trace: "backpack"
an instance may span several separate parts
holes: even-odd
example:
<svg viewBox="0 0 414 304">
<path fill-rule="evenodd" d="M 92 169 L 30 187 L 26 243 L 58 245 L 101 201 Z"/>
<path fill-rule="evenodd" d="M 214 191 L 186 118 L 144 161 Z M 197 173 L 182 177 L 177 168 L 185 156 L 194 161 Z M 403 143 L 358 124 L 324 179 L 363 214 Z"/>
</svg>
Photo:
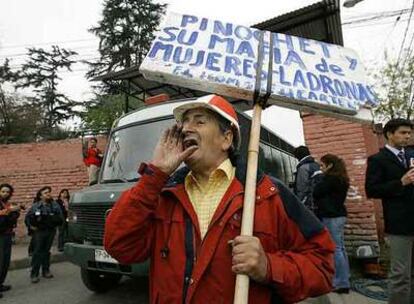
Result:
<svg viewBox="0 0 414 304">
<path fill-rule="evenodd" d="M 304 200 L 304 205 L 310 210 L 314 213 L 315 213 L 317 209 L 317 205 L 315 203 L 313 195 L 314 190 L 317 184 L 321 182 L 323 178 L 323 174 L 321 170 L 318 170 L 313 172 L 309 172 L 310 177 L 309 178 L 309 190 L 308 194 Z"/>
</svg>

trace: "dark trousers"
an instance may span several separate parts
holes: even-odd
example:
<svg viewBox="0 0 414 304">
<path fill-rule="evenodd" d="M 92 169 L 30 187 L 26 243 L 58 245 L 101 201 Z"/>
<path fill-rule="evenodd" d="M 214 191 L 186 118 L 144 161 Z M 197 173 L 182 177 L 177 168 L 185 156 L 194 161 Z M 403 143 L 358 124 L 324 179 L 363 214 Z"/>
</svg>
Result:
<svg viewBox="0 0 414 304">
<path fill-rule="evenodd" d="M 0 287 L 4 282 L 9 268 L 11 256 L 12 239 L 12 235 L 10 234 L 0 234 Z"/>
<path fill-rule="evenodd" d="M 33 232 L 31 232 L 30 237 L 30 242 L 28 248 L 28 255 L 31 256 L 32 256 L 34 249 L 34 243 Z"/>
<path fill-rule="evenodd" d="M 67 223 L 66 222 L 59 226 L 58 231 L 58 248 L 59 250 L 63 250 L 64 249 L 64 245 L 67 239 L 68 230 L 67 225 Z"/>
<path fill-rule="evenodd" d="M 389 297 L 388 304 L 412 304 L 414 300 L 414 236 L 394 235 L 388 235 L 390 243 L 390 260 L 389 283 Z"/>
<path fill-rule="evenodd" d="M 34 248 L 32 258 L 32 265 L 31 276 L 35 277 L 39 276 L 40 267 L 42 267 L 42 273 L 44 274 L 49 272 L 50 264 L 50 251 L 56 231 L 56 229 L 49 229 L 45 230 L 40 230 L 34 231 L 33 236 L 33 242 Z"/>
</svg>

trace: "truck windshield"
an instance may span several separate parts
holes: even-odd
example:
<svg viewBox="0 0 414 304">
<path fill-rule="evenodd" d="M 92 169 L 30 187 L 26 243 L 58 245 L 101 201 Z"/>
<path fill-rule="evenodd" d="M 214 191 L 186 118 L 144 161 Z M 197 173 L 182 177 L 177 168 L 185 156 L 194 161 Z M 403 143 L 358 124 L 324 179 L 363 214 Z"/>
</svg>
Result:
<svg viewBox="0 0 414 304">
<path fill-rule="evenodd" d="M 112 133 L 103 168 L 101 183 L 136 181 L 139 176 L 137 170 L 141 162 L 145 162 L 150 161 L 156 144 L 160 136 L 165 129 L 172 126 L 175 122 L 172 117 L 160 120 L 136 124 L 121 129 Z"/>
</svg>

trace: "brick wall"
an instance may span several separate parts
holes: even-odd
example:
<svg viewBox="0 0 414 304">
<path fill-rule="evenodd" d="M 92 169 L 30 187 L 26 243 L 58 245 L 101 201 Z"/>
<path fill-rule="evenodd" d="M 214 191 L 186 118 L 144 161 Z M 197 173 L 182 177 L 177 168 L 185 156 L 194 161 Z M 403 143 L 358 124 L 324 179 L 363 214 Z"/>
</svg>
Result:
<svg viewBox="0 0 414 304">
<path fill-rule="evenodd" d="M 30 207 L 37 190 L 44 186 L 51 186 L 53 196 L 56 197 L 61 189 L 66 188 L 71 192 L 82 188 L 87 185 L 88 181 L 87 172 L 82 160 L 82 144 L 81 139 L 70 139 L 66 140 L 37 143 L 0 145 L 0 183 L 9 183 L 13 185 L 15 193 L 11 201 L 26 204 L 26 208 Z M 16 230 L 16 237 L 17 241 L 23 241 L 26 235 L 26 230 L 23 223 L 24 213 L 19 219 L 18 226 Z M 106 143 L 106 138 L 102 137 L 98 139 L 98 147 L 103 150 Z"/>
<path fill-rule="evenodd" d="M 318 159 L 326 153 L 331 153 L 343 158 L 346 163 L 351 185 L 349 190 L 346 204 L 348 212 L 348 219 L 345 231 L 345 241 L 348 252 L 353 256 L 356 248 L 360 245 L 369 243 L 378 249 L 378 242 L 383 230 L 381 204 L 376 201 L 372 200 L 366 198 L 364 187 L 365 180 L 366 160 L 368 156 L 378 151 L 381 143 L 380 136 L 374 133 L 371 125 L 364 125 L 311 114 L 304 114 L 303 118 L 305 141 L 314 157 Z"/>
</svg>

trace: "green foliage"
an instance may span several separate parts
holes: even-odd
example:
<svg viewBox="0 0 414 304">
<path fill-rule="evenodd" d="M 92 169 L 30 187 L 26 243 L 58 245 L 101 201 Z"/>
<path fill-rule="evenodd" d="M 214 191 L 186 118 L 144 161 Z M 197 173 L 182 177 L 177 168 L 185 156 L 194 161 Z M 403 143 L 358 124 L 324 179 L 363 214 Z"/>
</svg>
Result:
<svg viewBox="0 0 414 304">
<path fill-rule="evenodd" d="M 16 98 L 17 96 L 10 95 L 6 97 L 8 99 L 9 115 L 9 120 L 7 126 L 4 130 L 5 132 L 0 135 L 3 143 L 17 143 L 35 141 L 38 137 L 38 135 L 43 126 L 42 121 L 42 113 L 40 107 L 34 104 L 30 104 L 29 102 L 19 102 Z"/>
<path fill-rule="evenodd" d="M 84 129 L 94 131 L 94 133 L 99 133 L 103 131 L 109 131 L 113 124 L 113 122 L 123 114 L 125 109 L 125 95 L 97 95 L 94 101 L 90 102 L 85 112 L 81 114 Z M 131 107 L 135 109 L 141 107 L 143 103 L 135 99 L 130 98 L 129 101 Z"/>
<path fill-rule="evenodd" d="M 381 119 L 387 119 L 400 117 L 409 119 L 413 119 L 413 104 L 414 100 L 412 94 L 414 87 L 414 55 L 413 57 L 407 58 L 399 63 L 390 61 L 386 56 L 387 63 L 378 73 L 374 74 L 374 77 L 377 81 L 380 104 L 374 111 L 374 114 Z"/>
<path fill-rule="evenodd" d="M 12 71 L 9 63 L 10 63 L 10 61 L 7 57 L 4 62 L 0 67 L 0 86 L 1 86 L 6 82 L 14 82 L 18 79 L 19 75 L 19 72 L 14 72 Z"/>
<path fill-rule="evenodd" d="M 0 143 L 6 144 L 11 143 L 20 143 L 38 141 L 48 139 L 52 140 L 68 138 L 71 133 L 61 127 L 57 126 L 51 128 L 44 125 L 43 116 L 43 111 L 38 104 L 34 103 L 22 96 L 20 96 L 15 93 L 9 93 L 7 94 L 0 90 Z"/>
<path fill-rule="evenodd" d="M 73 108 L 77 103 L 58 91 L 58 85 L 60 80 L 59 73 L 62 70 L 71 71 L 71 66 L 76 62 L 71 58 L 78 53 L 73 51 L 59 48 L 58 46 L 52 46 L 51 51 L 46 51 L 41 48 L 32 48 L 28 49 L 28 60 L 23 64 L 21 72 L 19 74 L 17 88 L 22 88 L 31 87 L 36 94 L 32 100 L 32 104 L 39 106 L 42 111 L 44 125 L 50 128 L 56 127 L 62 122 L 73 116 L 77 113 Z"/>
<path fill-rule="evenodd" d="M 92 78 L 98 75 L 112 71 L 114 71 L 119 68 L 127 68 L 136 65 L 140 65 L 150 47 L 151 43 L 154 38 L 154 32 L 159 24 L 161 16 L 165 13 L 166 5 L 153 3 L 151 0 L 104 0 L 103 18 L 96 27 L 91 28 L 89 31 L 97 36 L 100 40 L 99 47 L 100 59 L 95 62 L 87 62 L 90 67 L 87 77 Z"/>
<path fill-rule="evenodd" d="M 5 82 L 9 82 L 13 80 L 16 75 L 11 71 L 8 58 L 7 57 L 5 61 L 0 67 L 0 137 L 6 136 L 6 139 L 10 133 L 12 128 L 10 124 L 12 108 L 9 100 L 3 90 L 3 86 Z"/>
</svg>

